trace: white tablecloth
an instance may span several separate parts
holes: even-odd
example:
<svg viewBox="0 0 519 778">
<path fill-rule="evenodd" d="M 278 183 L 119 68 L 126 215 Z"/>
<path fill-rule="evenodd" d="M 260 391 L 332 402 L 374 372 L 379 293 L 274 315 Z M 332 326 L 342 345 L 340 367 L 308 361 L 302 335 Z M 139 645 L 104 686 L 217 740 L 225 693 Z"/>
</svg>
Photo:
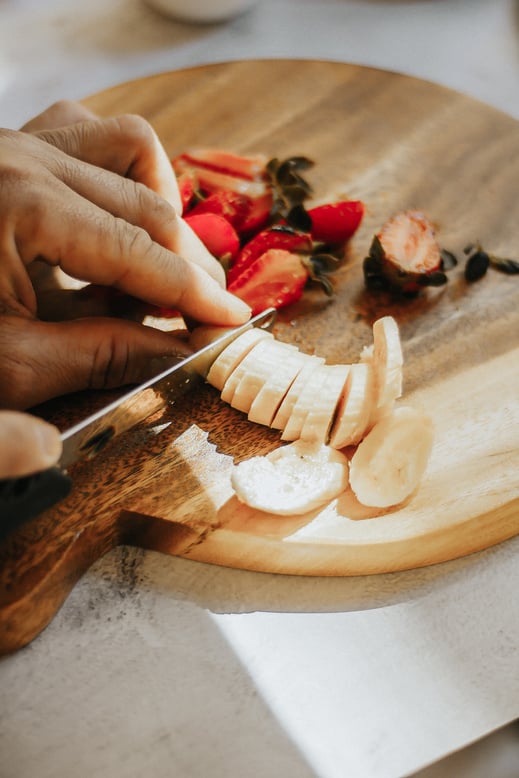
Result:
<svg viewBox="0 0 519 778">
<path fill-rule="evenodd" d="M 234 571 L 122 548 L 99 562 L 82 580 L 50 627 L 28 648 L 0 662 L 0 778 L 136 778 L 142 776 L 192 778 L 402 778 L 519 717 L 519 682 L 517 648 L 519 641 L 519 538 L 473 557 L 424 570 L 366 578 L 321 580 Z M 0 0 L 0 124 L 14 128 L 60 97 L 79 98 L 123 80 L 200 63 L 261 56 L 328 58 L 402 71 L 463 91 L 519 118 L 518 25 L 514 0 L 363 0 L 264 0 L 250 13 L 222 26 L 196 27 L 167 21 L 136 0 Z M 519 763 L 516 732 L 500 742 L 502 764 Z M 460 763 L 449 761 L 434 775 L 468 777 Z M 517 772 L 498 773 L 495 761 L 487 776 L 512 778 Z"/>
</svg>

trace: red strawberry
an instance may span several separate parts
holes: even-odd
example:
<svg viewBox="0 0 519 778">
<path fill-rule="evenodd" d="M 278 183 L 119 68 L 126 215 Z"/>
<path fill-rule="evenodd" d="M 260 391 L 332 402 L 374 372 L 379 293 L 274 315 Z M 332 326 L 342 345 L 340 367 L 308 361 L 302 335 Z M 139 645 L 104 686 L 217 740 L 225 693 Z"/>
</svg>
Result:
<svg viewBox="0 0 519 778">
<path fill-rule="evenodd" d="M 252 206 L 246 218 L 240 228 L 240 233 L 243 239 L 248 239 L 253 235 L 264 228 L 269 223 L 273 203 L 273 199 L 271 191 L 267 191 L 262 195 L 251 198 Z"/>
<path fill-rule="evenodd" d="M 407 294 L 415 294 L 424 286 L 440 286 L 447 282 L 447 278 L 443 270 L 441 251 L 436 239 L 434 227 L 424 214 L 418 211 L 406 211 L 397 214 L 390 219 L 373 239 L 368 257 L 364 260 L 363 270 L 366 284 L 369 289 L 391 289 Z"/>
<path fill-rule="evenodd" d="M 309 209 L 307 212 L 311 220 L 311 232 L 313 240 L 332 246 L 337 246 L 343 244 L 355 233 L 361 222 L 364 212 L 364 206 L 362 201 L 338 201 Z"/>
<path fill-rule="evenodd" d="M 335 260 L 327 255 L 305 256 L 279 248 L 270 248 L 245 267 L 228 285 L 228 290 L 247 302 L 256 314 L 270 306 L 280 308 L 297 301 L 301 297 L 306 282 L 310 279 L 320 283 L 328 295 L 333 294 L 333 287 L 326 275 L 333 270 Z"/>
<path fill-rule="evenodd" d="M 270 249 L 264 253 L 245 269 L 233 282 L 228 285 L 228 290 L 246 302 L 251 306 L 253 316 L 271 306 L 276 308 L 280 308 L 298 300 L 301 296 L 305 285 L 308 279 L 308 272 L 297 255 L 282 249 Z"/>
<path fill-rule="evenodd" d="M 188 214 L 185 218 L 186 223 L 190 226 L 204 244 L 210 253 L 223 263 L 227 263 L 235 259 L 239 251 L 240 245 L 239 237 L 231 224 L 220 215 L 212 213 L 194 214 Z"/>
<path fill-rule="evenodd" d="M 182 204 L 183 212 L 184 213 L 188 210 L 193 199 L 194 199 L 195 193 L 198 187 L 195 175 L 192 171 L 186 170 L 177 175 L 177 180 Z"/>
<path fill-rule="evenodd" d="M 207 213 L 211 213 L 219 215 L 224 218 L 239 232 L 242 224 L 246 222 L 253 205 L 253 201 L 248 196 L 232 191 L 218 191 L 210 195 L 204 200 L 201 201 L 191 209 L 190 215 L 195 215 Z"/>
<path fill-rule="evenodd" d="M 250 180 L 261 178 L 264 174 L 268 160 L 267 156 L 260 154 L 250 156 L 240 155 L 220 149 L 203 148 L 191 150 L 180 155 L 179 159 L 191 166 L 197 168 L 202 168 Z"/>
<path fill-rule="evenodd" d="M 299 251 L 309 253 L 312 248 L 312 241 L 309 234 L 298 232 L 289 227 L 277 226 L 258 233 L 243 247 L 236 260 L 232 265 L 228 274 L 228 284 L 236 278 L 251 264 L 269 249 L 283 249 L 294 253 Z"/>
</svg>

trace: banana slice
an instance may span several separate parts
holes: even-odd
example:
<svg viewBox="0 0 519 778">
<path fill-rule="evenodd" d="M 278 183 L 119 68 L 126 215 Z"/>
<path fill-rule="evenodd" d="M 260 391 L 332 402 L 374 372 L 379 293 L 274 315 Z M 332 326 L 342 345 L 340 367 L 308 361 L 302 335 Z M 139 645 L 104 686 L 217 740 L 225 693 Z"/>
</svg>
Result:
<svg viewBox="0 0 519 778">
<path fill-rule="evenodd" d="M 296 347 L 280 341 L 269 340 L 260 342 L 249 354 L 230 376 L 223 389 L 222 398 L 230 403 L 232 407 L 245 413 L 249 412 L 251 405 L 263 387 L 267 383 L 273 372 L 278 371 L 281 364 L 292 358 L 299 353 Z M 234 392 L 230 395 L 234 383 L 235 385 Z"/>
<path fill-rule="evenodd" d="M 301 440 L 313 441 L 327 444 L 331 427 L 350 369 L 350 365 L 342 365 L 324 365 L 316 370 L 323 371 L 324 379 L 320 392 L 313 396 L 311 405 L 305 417 L 300 434 Z"/>
<path fill-rule="evenodd" d="M 350 485 L 360 503 L 372 507 L 390 507 L 398 504 L 411 495 L 418 485 L 425 471 L 433 443 L 433 427 L 431 419 L 422 412 L 410 407 L 403 406 L 397 408 L 377 422 L 372 429 L 359 445 L 351 461 L 350 470 Z"/>
<path fill-rule="evenodd" d="M 265 456 L 260 456 L 245 460 L 234 467 L 231 476 L 231 482 L 239 500 L 253 508 L 278 515 L 296 515 L 308 512 L 330 501 L 341 494 L 348 486 L 348 460 L 341 452 L 324 445 L 300 441 L 296 442 L 279 448 Z"/>
<path fill-rule="evenodd" d="M 250 350 L 261 341 L 267 339 L 273 339 L 272 333 L 266 330 L 259 328 L 251 328 L 234 340 L 216 359 L 210 369 L 207 376 L 207 381 L 213 386 L 221 392 L 227 379 Z"/>
<path fill-rule="evenodd" d="M 373 325 L 373 350 L 365 350 L 361 358 L 373 365 L 375 384 L 376 399 L 373 409 L 371 422 L 375 423 L 393 407 L 395 400 L 402 396 L 403 372 L 403 356 L 398 326 L 396 320 L 391 316 L 385 316 L 375 321 Z"/>
<path fill-rule="evenodd" d="M 331 446 L 338 449 L 359 443 L 367 430 L 375 397 L 373 369 L 371 364 L 360 362 L 351 366 L 347 379 L 344 391 L 340 399 L 335 420 L 332 429 L 329 442 Z"/>
<path fill-rule="evenodd" d="M 270 426 L 281 403 L 293 383 L 302 369 L 312 361 L 312 357 L 299 351 L 289 354 L 287 353 L 284 359 L 276 364 L 270 372 L 270 376 L 251 403 L 248 414 L 248 419 L 253 422 Z"/>
<path fill-rule="evenodd" d="M 308 376 L 307 380 L 301 388 L 299 395 L 293 407 L 287 422 L 282 432 L 281 439 L 285 441 L 294 441 L 300 438 L 305 420 L 312 407 L 317 398 L 324 389 L 326 378 L 325 365 L 320 365 L 313 371 Z"/>
<path fill-rule="evenodd" d="M 275 429 L 284 430 L 292 412 L 292 410 L 300 395 L 310 376 L 318 366 L 324 364 L 324 358 L 319 357 L 312 355 L 306 355 L 308 358 L 307 363 L 302 369 L 288 390 L 279 407 L 270 426 Z"/>
</svg>

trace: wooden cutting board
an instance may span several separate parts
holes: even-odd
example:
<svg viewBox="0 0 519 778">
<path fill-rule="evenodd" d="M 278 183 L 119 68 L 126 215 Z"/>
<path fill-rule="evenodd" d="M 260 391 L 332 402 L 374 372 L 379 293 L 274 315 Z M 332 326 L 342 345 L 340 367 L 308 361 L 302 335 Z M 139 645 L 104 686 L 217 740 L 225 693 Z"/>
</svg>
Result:
<svg viewBox="0 0 519 778">
<path fill-rule="evenodd" d="M 448 286 L 427 292 L 422 298 L 398 304 L 364 290 L 361 265 L 373 234 L 392 213 L 410 207 L 422 208 L 437 224 L 442 245 L 461 256 L 464 245 L 478 240 L 492 253 L 519 258 L 519 125 L 513 119 L 469 98 L 427 82 L 383 71 L 330 62 L 284 60 L 235 62 L 163 74 L 117 86 L 84 101 L 103 117 L 129 111 L 142 114 L 153 124 L 171 156 L 190 147 L 205 145 L 283 157 L 303 153 L 317 162 L 310 175 L 317 203 L 347 196 L 364 200 L 368 211 L 339 271 L 336 297 L 331 302 L 316 291 L 281 316 L 275 327 L 276 336 L 335 362 L 356 361 L 362 347 L 370 342 L 372 321 L 383 314 L 394 314 L 400 325 L 405 358 L 405 398 L 427 409 L 435 419 L 436 443 L 426 478 L 417 494 L 402 507 L 376 515 L 359 505 L 349 492 L 322 511 L 294 518 L 277 518 L 240 506 L 229 486 L 231 462 L 274 449 L 279 443 L 278 433 L 249 423 L 244 416 L 224 405 L 213 388 L 204 385 L 165 412 L 123 436 L 94 461 L 77 465 L 72 471 L 75 485 L 71 497 L 12 536 L 0 549 L 0 652 L 12 651 L 30 641 L 48 623 L 76 581 L 93 562 L 117 544 L 132 544 L 202 561 L 255 570 L 306 575 L 357 575 L 409 569 L 462 556 L 513 537 L 519 529 L 519 278 L 492 271 L 481 281 L 468 286 L 460 269 L 452 270 Z M 65 398 L 44 408 L 45 415 L 63 428 L 111 399 L 104 393 Z"/>
</svg>

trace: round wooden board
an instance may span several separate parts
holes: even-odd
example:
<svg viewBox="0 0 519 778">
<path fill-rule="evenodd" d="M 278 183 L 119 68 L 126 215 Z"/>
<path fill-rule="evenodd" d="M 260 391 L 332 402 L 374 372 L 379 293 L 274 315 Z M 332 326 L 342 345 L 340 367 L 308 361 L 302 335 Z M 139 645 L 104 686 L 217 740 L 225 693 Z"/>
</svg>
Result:
<svg viewBox="0 0 519 778">
<path fill-rule="evenodd" d="M 421 488 L 405 505 L 377 516 L 357 504 L 350 492 L 319 513 L 286 519 L 259 513 L 240 505 L 229 488 L 231 462 L 270 450 L 279 445 L 279 434 L 255 425 L 222 403 L 214 389 L 204 386 L 176 403 L 156 425 L 151 421 L 127 433 L 95 460 L 73 469 L 75 489 L 67 500 L 21 530 L 1 548 L 0 650 L 9 650 L 28 641 L 47 623 L 77 578 L 99 556 L 118 543 L 131 543 L 194 559 L 253 570 L 310 575 L 359 575 L 407 569 L 452 559 L 505 540 L 519 532 L 519 279 L 492 271 L 478 284 L 467 285 L 461 269 L 452 270 L 448 286 L 402 304 L 364 291 L 361 266 L 374 232 L 397 210 L 422 208 L 436 224 L 442 245 L 462 256 L 465 244 L 478 240 L 490 251 L 510 257 L 516 251 L 519 216 L 519 125 L 512 118 L 476 101 L 431 83 L 374 69 L 323 61 L 262 60 L 226 63 L 161 74 L 116 86 L 84 101 L 103 117 L 133 111 L 150 120 L 171 156 L 194 146 L 216 146 L 243 153 L 264 152 L 271 156 L 307 155 L 317 163 L 309 174 L 317 202 L 346 197 L 363 199 L 368 211 L 338 273 L 336 297 L 330 301 L 314 290 L 299 304 L 283 312 L 275 328 L 276 336 L 335 362 L 355 361 L 364 345 L 370 342 L 372 321 L 382 315 L 393 314 L 400 324 L 405 360 L 405 399 L 428 410 L 435 420 L 436 440 L 432 460 Z M 60 401 L 48 415 L 64 427 L 106 399 L 97 395 Z"/>
</svg>

